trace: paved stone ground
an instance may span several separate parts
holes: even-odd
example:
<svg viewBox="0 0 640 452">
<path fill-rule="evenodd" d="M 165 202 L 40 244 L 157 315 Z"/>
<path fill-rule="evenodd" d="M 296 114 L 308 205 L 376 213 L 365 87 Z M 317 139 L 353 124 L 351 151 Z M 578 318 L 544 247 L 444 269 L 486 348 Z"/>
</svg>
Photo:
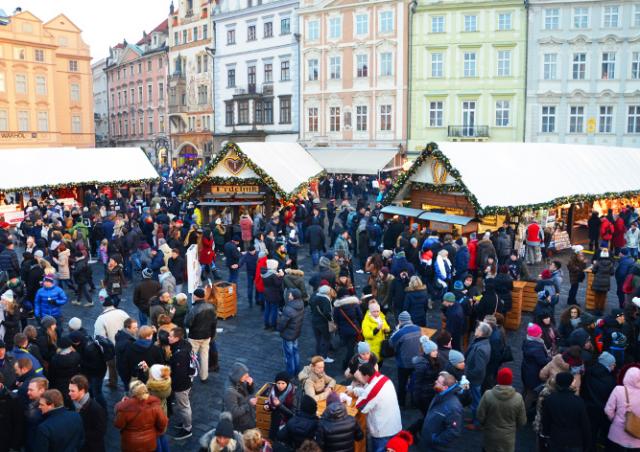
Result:
<svg viewBox="0 0 640 452">
<path fill-rule="evenodd" d="M 193 415 L 193 437 L 179 443 L 169 439 L 172 450 L 194 451 L 198 449 L 198 439 L 205 432 L 215 426 L 222 407 L 222 395 L 228 380 L 228 370 L 234 361 L 242 361 L 248 366 L 258 389 L 263 383 L 271 381 L 277 372 L 285 368 L 280 338 L 276 332 L 264 332 L 260 307 L 249 308 L 246 298 L 246 274 L 242 272 L 240 280 L 238 311 L 237 317 L 218 322 L 218 327 L 224 330 L 218 334 L 217 342 L 220 353 L 220 373 L 210 374 L 208 383 L 202 385 L 197 378 L 191 396 Z M 520 330 L 508 333 L 508 340 L 514 352 L 515 360 L 510 366 L 514 372 L 514 384 L 519 390 L 521 385 L 520 377 L 521 345 L 526 327 L 531 318 L 530 314 L 524 314 Z M 63 308 L 66 319 L 76 316 L 80 317 L 88 331 L 93 332 L 93 322 L 101 310 L 97 303 L 93 308 L 78 307 L 69 304 Z M 307 310 L 303 333 L 300 342 L 301 363 L 305 363 L 313 354 L 315 346 Z M 463 438 L 456 447 L 456 452 L 481 451 L 481 433 L 464 431 Z M 518 432 L 516 450 L 522 452 L 535 451 L 535 437 L 529 425 Z M 119 433 L 110 423 L 107 435 L 107 451 L 119 451 Z M 137 318 L 136 310 L 131 301 L 134 284 L 128 285 L 121 307 Z M 122 388 L 113 391 L 105 385 L 104 392 L 110 406 L 118 402 L 124 394 Z M 334 363 L 327 366 L 327 372 L 341 381 L 342 371 L 340 364 L 342 355 Z M 300 252 L 299 263 L 308 278 L 311 273 L 311 262 L 306 252 Z M 403 426 L 408 426 L 418 415 L 417 410 L 405 410 L 403 414 Z M 383 367 L 383 372 L 395 380 L 396 374 L 394 362 L 390 358 Z M 561 304 L 556 310 L 558 314 L 564 307 L 568 290 L 568 276 L 565 269 L 565 280 Z M 439 311 L 433 310 L 429 312 L 429 325 L 437 328 L 439 321 Z M 609 297 L 610 307 L 618 303 L 613 289 Z M 365 275 L 356 275 L 357 288 L 364 284 Z M 584 283 L 579 291 L 578 298 L 584 306 Z M 96 281 L 102 273 L 101 267 L 96 265 L 94 269 Z M 110 422 L 113 417 L 112 409 L 109 414 Z"/>
</svg>

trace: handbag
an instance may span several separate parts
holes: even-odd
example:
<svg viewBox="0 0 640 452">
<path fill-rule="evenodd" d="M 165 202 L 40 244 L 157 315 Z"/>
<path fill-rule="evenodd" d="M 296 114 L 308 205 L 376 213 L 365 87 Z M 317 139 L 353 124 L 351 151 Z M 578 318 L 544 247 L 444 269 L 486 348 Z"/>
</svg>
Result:
<svg viewBox="0 0 640 452">
<path fill-rule="evenodd" d="M 389 335 L 386 335 L 384 340 L 382 341 L 381 346 L 381 358 L 389 358 L 395 356 L 395 350 L 391 344 L 389 339 Z"/>
<path fill-rule="evenodd" d="M 343 308 L 338 308 L 341 313 L 343 316 L 354 330 L 355 330 L 356 334 L 356 340 L 359 342 L 363 341 L 364 339 L 361 329 L 358 328 L 349 317 L 342 309 Z"/>
<path fill-rule="evenodd" d="M 625 423 L 624 427 L 626 433 L 634 437 L 635 438 L 640 439 L 640 417 L 631 411 L 627 387 L 624 387 L 625 391 L 626 403 L 629 408 L 625 415 Z"/>
<path fill-rule="evenodd" d="M 337 325 L 335 321 L 331 319 L 327 319 L 326 317 L 319 308 L 319 306 L 315 306 L 320 315 L 327 321 L 328 329 L 329 333 L 333 333 L 337 331 Z"/>
</svg>

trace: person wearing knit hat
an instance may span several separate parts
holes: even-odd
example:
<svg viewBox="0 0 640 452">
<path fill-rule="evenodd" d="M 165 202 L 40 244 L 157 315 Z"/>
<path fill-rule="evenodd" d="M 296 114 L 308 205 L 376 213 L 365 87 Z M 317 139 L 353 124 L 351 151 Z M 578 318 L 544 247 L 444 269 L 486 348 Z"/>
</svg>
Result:
<svg viewBox="0 0 640 452">
<path fill-rule="evenodd" d="M 423 351 L 425 355 L 430 355 L 434 357 L 437 357 L 437 352 L 438 348 L 436 343 L 432 341 L 426 336 L 421 336 L 420 341 L 422 348 Z"/>
<path fill-rule="evenodd" d="M 74 317 L 69 320 L 68 325 L 69 328 L 71 332 L 80 330 L 82 327 L 82 321 L 78 317 Z"/>
<path fill-rule="evenodd" d="M 412 322 L 410 314 L 406 311 L 402 311 L 398 316 L 398 321 L 401 326 L 407 324 L 412 324 Z"/>
<path fill-rule="evenodd" d="M 538 324 L 534 323 L 529 323 L 527 329 L 527 335 L 533 338 L 540 338 L 542 335 L 542 330 L 540 326 Z"/>
<path fill-rule="evenodd" d="M 274 383 L 271 387 L 264 408 L 271 413 L 271 417 L 269 435 L 271 438 L 275 438 L 280 427 L 285 424 L 292 417 L 295 410 L 295 404 L 296 396 L 295 387 L 290 383 L 291 379 L 287 371 L 282 371 L 275 374 Z"/>
<path fill-rule="evenodd" d="M 607 434 L 609 434 L 610 422 L 606 415 L 605 410 L 609 396 L 617 385 L 616 376 L 614 372 L 616 365 L 616 358 L 610 353 L 605 351 L 601 353 L 596 362 L 586 367 L 580 386 L 580 395 L 584 398 L 591 425 L 592 440 L 591 444 L 596 444 L 602 440 L 606 441 Z"/>
<path fill-rule="evenodd" d="M 412 391 L 412 399 L 415 406 L 425 415 L 435 395 L 434 386 L 435 382 L 442 367 L 438 355 L 437 344 L 425 336 L 420 336 L 420 342 L 423 353 L 413 359 L 414 367 L 414 371 L 412 377 L 413 382 Z"/>
<path fill-rule="evenodd" d="M 413 359 L 421 348 L 420 339 L 422 335 L 420 327 L 412 323 L 410 314 L 403 310 L 398 316 L 398 325 L 396 330 L 389 339 L 389 344 L 395 351 L 395 357 L 398 375 L 398 400 L 400 407 L 404 407 L 408 382 L 414 368 Z"/>
<path fill-rule="evenodd" d="M 614 369 L 616 365 L 616 360 L 614 356 L 605 350 L 604 352 L 602 352 L 598 358 L 598 362 L 611 373 Z"/>
<path fill-rule="evenodd" d="M 477 416 L 483 432 L 483 450 L 490 451 L 516 451 L 515 445 L 517 428 L 525 426 L 527 419 L 523 397 L 512 387 L 513 375 L 511 369 L 504 367 L 499 370 L 496 377 L 497 385 L 484 393 L 477 409 Z"/>
<path fill-rule="evenodd" d="M 453 349 L 449 351 L 449 363 L 454 367 L 459 370 L 464 370 L 465 366 L 465 359 L 464 354 L 457 350 Z"/>
<path fill-rule="evenodd" d="M 10 289 L 6 291 L 0 296 L 0 300 L 2 300 L 6 302 L 13 302 L 14 300 L 14 292 Z"/>
<path fill-rule="evenodd" d="M 150 268 L 146 268 L 142 270 L 142 277 L 145 279 L 149 279 L 153 277 L 153 270 L 150 269 Z"/>
<path fill-rule="evenodd" d="M 362 341 L 357 343 L 357 353 L 351 358 L 347 367 L 344 373 L 346 379 L 351 379 L 354 377 L 355 373 L 362 364 L 369 363 L 377 369 L 379 360 L 375 353 L 372 353 L 369 343 Z M 352 383 L 354 385 L 359 385 L 358 381 L 354 379 Z"/>
<path fill-rule="evenodd" d="M 487 374 L 487 370 L 491 356 L 491 347 L 489 339 L 492 333 L 492 329 L 490 325 L 484 322 L 480 322 L 476 328 L 474 334 L 474 339 L 467 350 L 466 357 L 466 375 L 470 383 L 470 390 L 472 398 L 471 409 L 472 413 L 473 423 L 464 426 L 470 430 L 477 430 L 479 427 L 479 422 L 477 416 L 477 409 L 481 396 L 481 388 Z"/>
<path fill-rule="evenodd" d="M 292 418 L 278 431 L 277 436 L 278 440 L 282 442 L 288 446 L 289 450 L 298 450 L 304 441 L 310 438 L 315 438 L 318 425 L 317 408 L 317 403 L 315 399 L 306 394 L 303 394 L 300 403 L 300 408 Z"/>
<path fill-rule="evenodd" d="M 386 452 L 408 452 L 410 447 L 414 441 L 413 435 L 409 432 L 405 430 L 402 430 L 388 441 L 386 445 Z"/>
<path fill-rule="evenodd" d="M 451 344 L 452 348 L 460 350 L 462 349 L 462 339 L 465 329 L 466 320 L 462 304 L 457 302 L 455 294 L 451 292 L 448 292 L 444 294 L 442 302 L 442 307 L 446 322 L 446 329 L 450 334 L 452 339 Z"/>
<path fill-rule="evenodd" d="M 42 318 L 40 322 L 40 323 L 43 329 L 46 330 L 50 328 L 52 326 L 56 324 L 56 319 L 51 316 L 47 315 L 43 317 Z"/>
</svg>

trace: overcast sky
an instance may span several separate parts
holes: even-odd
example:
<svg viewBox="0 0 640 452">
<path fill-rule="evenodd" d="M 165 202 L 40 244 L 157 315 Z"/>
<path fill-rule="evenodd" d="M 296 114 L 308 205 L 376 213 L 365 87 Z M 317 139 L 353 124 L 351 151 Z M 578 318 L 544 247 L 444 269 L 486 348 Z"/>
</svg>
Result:
<svg viewBox="0 0 640 452">
<path fill-rule="evenodd" d="M 83 39 L 91 48 L 91 55 L 95 61 L 108 55 L 109 46 L 112 46 L 126 38 L 128 42 L 137 42 L 142 36 L 143 30 L 148 32 L 162 22 L 168 15 L 171 0 L 111 0 L 107 1 L 97 0 L 1 0 L 0 7 L 10 16 L 18 5 L 25 11 L 29 11 L 45 22 L 62 12 L 81 29 Z"/>
</svg>

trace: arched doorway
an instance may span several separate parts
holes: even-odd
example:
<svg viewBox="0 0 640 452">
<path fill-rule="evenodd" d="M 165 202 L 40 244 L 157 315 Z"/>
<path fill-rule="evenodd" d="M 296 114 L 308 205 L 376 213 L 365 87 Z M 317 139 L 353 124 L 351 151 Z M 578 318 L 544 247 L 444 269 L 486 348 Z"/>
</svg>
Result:
<svg viewBox="0 0 640 452">
<path fill-rule="evenodd" d="M 187 164 L 199 166 L 202 164 L 202 159 L 198 150 L 193 144 L 189 143 L 183 143 L 179 149 L 178 153 L 177 158 L 174 158 L 174 163 L 179 167 L 183 166 Z"/>
</svg>

